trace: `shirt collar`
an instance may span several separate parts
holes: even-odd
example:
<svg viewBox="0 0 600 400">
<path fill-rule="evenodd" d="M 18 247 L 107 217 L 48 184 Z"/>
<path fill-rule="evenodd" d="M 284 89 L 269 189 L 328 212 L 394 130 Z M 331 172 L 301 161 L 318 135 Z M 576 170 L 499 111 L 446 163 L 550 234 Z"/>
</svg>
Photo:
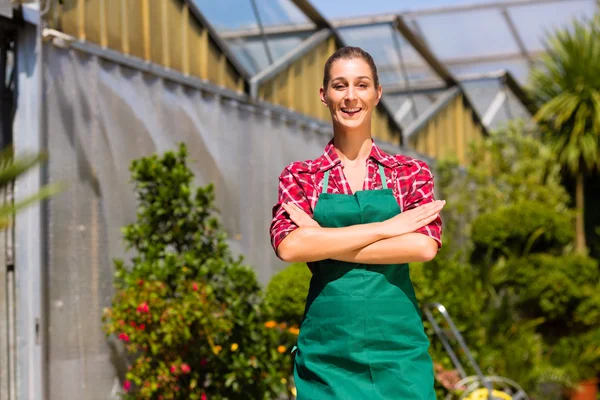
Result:
<svg viewBox="0 0 600 400">
<path fill-rule="evenodd" d="M 386 153 L 378 147 L 373 140 L 371 151 L 369 157 L 385 167 L 394 168 L 401 164 L 395 156 Z M 320 171 L 326 171 L 341 163 L 341 161 L 337 153 L 333 144 L 333 140 L 332 138 L 325 148 L 320 167 Z"/>
</svg>

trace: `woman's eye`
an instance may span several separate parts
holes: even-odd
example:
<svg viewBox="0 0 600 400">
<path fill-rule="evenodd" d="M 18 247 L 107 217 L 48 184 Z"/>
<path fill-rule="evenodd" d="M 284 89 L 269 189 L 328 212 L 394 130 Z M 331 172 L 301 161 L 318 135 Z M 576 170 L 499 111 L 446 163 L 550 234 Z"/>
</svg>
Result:
<svg viewBox="0 0 600 400">
<path fill-rule="evenodd" d="M 365 88 L 369 85 L 363 84 L 359 84 L 359 87 L 364 88 Z"/>
<path fill-rule="evenodd" d="M 338 85 L 334 86 L 334 88 L 339 90 L 344 88 L 344 85 Z"/>
</svg>

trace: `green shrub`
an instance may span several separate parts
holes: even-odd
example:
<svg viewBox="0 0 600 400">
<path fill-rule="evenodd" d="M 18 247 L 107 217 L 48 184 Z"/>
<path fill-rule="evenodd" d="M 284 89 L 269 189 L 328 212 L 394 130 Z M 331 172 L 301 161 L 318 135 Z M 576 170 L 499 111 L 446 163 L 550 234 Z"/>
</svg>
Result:
<svg viewBox="0 0 600 400">
<path fill-rule="evenodd" d="M 287 323 L 292 326 L 300 326 L 302 320 L 311 278 L 312 274 L 305 263 L 293 263 L 272 277 L 267 287 L 265 301 L 270 308 L 273 316 L 276 320 Z"/>
<path fill-rule="evenodd" d="M 472 226 L 472 239 L 476 247 L 476 252 L 495 250 L 502 252 L 506 255 L 519 256 L 530 252 L 559 251 L 573 239 L 573 234 L 570 215 L 566 213 L 559 213 L 539 202 L 524 201 L 513 205 L 509 205 L 483 214 L 475 219 Z"/>
<path fill-rule="evenodd" d="M 523 311 L 534 318 L 542 317 L 548 322 L 556 322 L 561 330 L 572 329 L 577 322 L 573 315 L 582 302 L 587 303 L 586 312 L 598 314 L 600 308 L 594 310 L 592 294 L 596 291 L 600 276 L 597 262 L 586 256 L 575 254 L 556 256 L 545 254 L 533 254 L 526 257 L 511 260 L 508 265 L 518 292 Z M 588 316 L 581 315 L 580 322 L 584 322 Z"/>
<path fill-rule="evenodd" d="M 112 305 L 104 314 L 104 329 L 107 335 L 116 335 L 124 344 L 129 356 L 134 360 L 124 383 L 125 399 L 230 399 L 274 399 L 286 390 L 290 361 L 288 345 L 294 335 L 285 329 L 275 329 L 265 312 L 261 289 L 253 271 L 231 255 L 214 206 L 214 193 L 211 185 L 193 190 L 191 186 L 193 176 L 186 164 L 186 148 L 182 144 L 178 152 L 167 152 L 161 158 L 156 155 L 133 161 L 131 171 L 138 199 L 137 222 L 124 229 L 125 242 L 135 253 L 129 266 L 123 260 L 116 260 L 115 285 L 117 289 Z"/>
</svg>

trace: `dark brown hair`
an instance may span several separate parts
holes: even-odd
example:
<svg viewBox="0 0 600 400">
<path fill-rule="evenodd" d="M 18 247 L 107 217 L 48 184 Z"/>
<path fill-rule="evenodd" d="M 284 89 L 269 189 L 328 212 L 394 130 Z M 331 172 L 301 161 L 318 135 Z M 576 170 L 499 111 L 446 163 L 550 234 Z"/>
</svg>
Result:
<svg viewBox="0 0 600 400">
<path fill-rule="evenodd" d="M 336 60 L 343 59 L 354 59 L 359 58 L 366 62 L 370 67 L 374 80 L 375 88 L 379 87 L 379 80 L 376 65 L 371 55 L 359 47 L 346 46 L 339 49 L 330 56 L 326 62 L 324 68 L 323 88 L 326 89 L 331 77 L 330 73 L 332 65 Z"/>
</svg>

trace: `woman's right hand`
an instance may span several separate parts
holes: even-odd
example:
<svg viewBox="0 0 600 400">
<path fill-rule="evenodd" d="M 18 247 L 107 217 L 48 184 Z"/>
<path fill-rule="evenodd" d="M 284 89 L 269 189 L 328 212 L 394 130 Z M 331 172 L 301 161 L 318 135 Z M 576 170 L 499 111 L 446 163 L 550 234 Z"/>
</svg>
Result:
<svg viewBox="0 0 600 400">
<path fill-rule="evenodd" d="M 382 233 L 385 238 L 390 238 L 413 232 L 422 227 L 427 225 L 435 220 L 438 216 L 445 204 L 445 200 L 437 200 L 401 213 L 381 223 L 383 231 Z"/>
</svg>

